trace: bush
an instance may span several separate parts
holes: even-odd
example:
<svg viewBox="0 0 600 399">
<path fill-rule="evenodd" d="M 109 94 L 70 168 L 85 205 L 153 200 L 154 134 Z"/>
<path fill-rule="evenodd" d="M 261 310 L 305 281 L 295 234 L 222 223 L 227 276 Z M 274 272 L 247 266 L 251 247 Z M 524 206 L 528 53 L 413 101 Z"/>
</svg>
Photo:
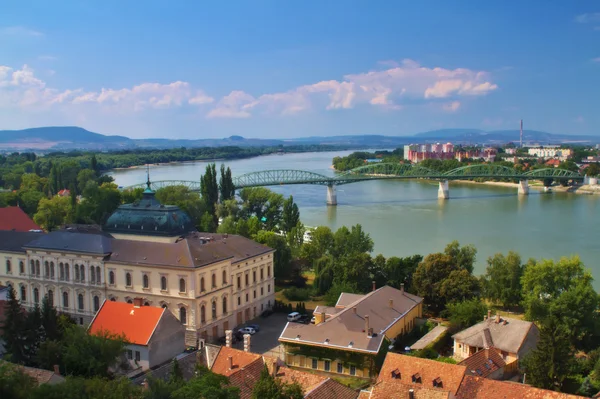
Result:
<svg viewBox="0 0 600 399">
<path fill-rule="evenodd" d="M 310 289 L 305 288 L 301 288 L 291 287 L 289 288 L 288 288 L 283 291 L 283 295 L 290 301 L 305 301 L 309 299 L 311 293 Z"/>
</svg>

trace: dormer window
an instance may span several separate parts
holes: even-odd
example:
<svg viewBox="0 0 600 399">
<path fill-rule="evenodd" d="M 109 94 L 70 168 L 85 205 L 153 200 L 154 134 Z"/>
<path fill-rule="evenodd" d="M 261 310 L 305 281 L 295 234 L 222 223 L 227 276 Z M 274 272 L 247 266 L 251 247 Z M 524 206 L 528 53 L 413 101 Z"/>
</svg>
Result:
<svg viewBox="0 0 600 399">
<path fill-rule="evenodd" d="M 394 379 L 399 379 L 401 378 L 401 374 L 399 370 L 397 368 L 391 372 L 391 378 Z"/>
<path fill-rule="evenodd" d="M 326 340 L 325 338 L 324 344 L 327 345 L 328 345 L 330 341 L 328 337 Z"/>
<path fill-rule="evenodd" d="M 443 386 L 443 385 L 442 381 L 440 377 L 437 377 L 437 378 L 433 380 L 433 387 L 442 388 Z"/>
<path fill-rule="evenodd" d="M 412 382 L 415 383 L 421 383 L 421 377 L 419 373 L 417 373 L 412 376 Z"/>
</svg>

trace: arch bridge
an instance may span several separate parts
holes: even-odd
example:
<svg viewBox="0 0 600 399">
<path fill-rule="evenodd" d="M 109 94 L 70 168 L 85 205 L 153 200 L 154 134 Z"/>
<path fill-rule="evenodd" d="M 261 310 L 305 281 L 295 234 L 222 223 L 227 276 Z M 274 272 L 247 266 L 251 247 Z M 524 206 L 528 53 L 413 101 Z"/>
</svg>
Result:
<svg viewBox="0 0 600 399">
<path fill-rule="evenodd" d="M 576 172 L 557 168 L 538 169 L 524 173 L 520 173 L 515 169 L 500 165 L 490 164 L 479 164 L 465 166 L 443 172 L 432 170 L 416 164 L 382 163 L 365 165 L 333 176 L 328 176 L 310 171 L 286 169 L 251 172 L 234 178 L 233 183 L 237 189 L 252 187 L 304 184 L 321 185 L 327 187 L 327 205 L 337 205 L 336 186 L 372 180 L 424 179 L 439 181 L 438 198 L 449 199 L 449 180 L 460 180 L 483 179 L 487 180 L 499 179 L 519 182 L 518 191 L 519 195 L 527 195 L 529 191 L 528 180 L 543 180 L 547 179 L 583 181 L 585 177 Z M 200 191 L 200 181 L 169 180 L 151 182 L 151 187 L 155 190 L 165 187 L 179 185 L 184 186 L 193 191 Z M 124 187 L 125 190 L 146 187 L 146 183 Z"/>
</svg>

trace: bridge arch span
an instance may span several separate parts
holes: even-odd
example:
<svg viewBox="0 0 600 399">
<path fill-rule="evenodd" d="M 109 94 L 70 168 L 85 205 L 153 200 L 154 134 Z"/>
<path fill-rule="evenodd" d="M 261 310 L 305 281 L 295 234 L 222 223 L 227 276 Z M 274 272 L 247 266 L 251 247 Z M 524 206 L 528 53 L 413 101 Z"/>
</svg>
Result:
<svg viewBox="0 0 600 399">
<path fill-rule="evenodd" d="M 564 169 L 556 168 L 545 168 L 541 169 L 537 169 L 524 173 L 523 176 L 532 179 L 543 179 L 547 178 L 560 179 L 566 179 L 583 180 L 584 177 L 579 173 Z"/>
<path fill-rule="evenodd" d="M 469 165 L 453 169 L 442 174 L 442 176 L 449 178 L 455 178 L 492 177 L 500 178 L 505 177 L 515 177 L 517 174 L 515 170 L 506 166 L 493 164 L 476 164 L 474 165 Z"/>
<path fill-rule="evenodd" d="M 348 177 L 359 176 L 369 178 L 393 177 L 420 178 L 426 178 L 429 176 L 439 175 L 440 173 L 416 164 L 392 163 L 374 163 L 355 168 L 337 175 L 336 179 L 340 180 Z"/>
<path fill-rule="evenodd" d="M 251 187 L 297 184 L 312 184 L 329 186 L 336 183 L 335 178 L 330 177 L 313 172 L 298 170 L 268 170 L 264 171 L 251 172 L 232 179 L 236 189 Z"/>
</svg>

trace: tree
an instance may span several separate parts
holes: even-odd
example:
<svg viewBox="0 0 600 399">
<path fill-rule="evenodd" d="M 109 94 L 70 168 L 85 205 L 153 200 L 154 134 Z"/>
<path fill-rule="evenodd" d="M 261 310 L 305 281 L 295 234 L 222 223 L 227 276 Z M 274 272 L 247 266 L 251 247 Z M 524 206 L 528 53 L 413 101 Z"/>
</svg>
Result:
<svg viewBox="0 0 600 399">
<path fill-rule="evenodd" d="M 217 176 L 215 164 L 207 164 L 205 174 L 201 178 L 201 192 L 202 198 L 205 203 L 207 211 L 214 219 L 214 230 L 218 224 L 218 219 L 216 213 L 216 206 L 219 198 L 219 188 L 217 182 Z"/>
<path fill-rule="evenodd" d="M 274 271 L 274 275 L 276 279 L 285 279 L 291 276 L 291 251 L 284 237 L 277 235 L 273 232 L 269 231 L 261 230 L 256 234 L 255 241 L 260 243 L 266 245 L 275 250 L 273 261 Z"/>
<path fill-rule="evenodd" d="M 362 225 L 358 224 L 353 226 L 352 226 L 350 230 L 345 226 L 340 227 L 334 234 L 334 242 L 333 255 L 339 257 L 347 255 L 362 253 L 368 253 L 372 252 L 374 244 L 368 233 L 363 232 Z"/>
<path fill-rule="evenodd" d="M 459 331 L 476 324 L 482 320 L 482 318 L 486 313 L 486 307 L 484 303 L 477 299 L 472 299 L 459 302 L 455 302 L 448 305 L 445 312 L 450 321 L 452 329 L 455 331 Z"/>
<path fill-rule="evenodd" d="M 455 263 L 456 263 L 458 267 L 466 269 L 469 273 L 473 273 L 474 264 L 476 259 L 477 249 L 472 245 L 466 245 L 461 247 L 458 241 L 454 240 L 445 247 L 444 253 L 450 256 Z"/>
<path fill-rule="evenodd" d="M 342 293 L 358 293 L 358 290 L 355 284 L 348 282 L 335 282 L 327 292 L 325 299 L 327 306 L 335 306 L 339 298 Z"/>
<path fill-rule="evenodd" d="M 100 186 L 95 182 L 91 181 L 87 183 L 83 193 L 83 199 L 77 208 L 77 213 L 76 217 L 79 222 L 97 224 L 103 225 L 111 214 L 114 212 L 121 203 L 121 194 L 116 185 L 112 183 L 105 183 Z"/>
<path fill-rule="evenodd" d="M 521 299 L 521 279 L 524 269 L 519 255 L 511 250 L 506 257 L 502 254 L 498 254 L 488 258 L 486 272 L 483 278 L 483 288 L 485 297 L 490 300 L 501 304 L 505 307 L 514 306 L 519 306 Z"/>
<path fill-rule="evenodd" d="M 414 255 L 414 256 L 402 258 L 396 257 L 384 258 L 380 260 L 381 264 L 379 271 L 373 275 L 378 287 L 379 286 L 386 284 L 399 289 L 401 284 L 404 283 L 406 290 L 410 290 L 412 285 L 412 277 L 418 265 L 424 258 L 420 255 Z M 377 256 L 375 259 L 375 263 L 377 263 Z"/>
<path fill-rule="evenodd" d="M 315 261 L 325 255 L 330 254 L 334 244 L 334 238 L 333 233 L 329 227 L 324 226 L 320 226 L 311 231 L 311 242 L 304 242 L 301 249 L 301 256 L 311 267 Z"/>
<path fill-rule="evenodd" d="M 26 191 L 19 191 L 19 203 L 21 207 L 28 215 L 32 216 L 37 212 L 38 204 L 42 198 L 46 198 L 45 194 L 39 191 L 28 190 Z"/>
<path fill-rule="evenodd" d="M 295 227 L 300 223 L 300 213 L 297 205 L 294 201 L 293 196 L 290 195 L 284 202 L 283 204 L 282 221 L 281 228 L 286 234 L 290 232 Z"/>
<path fill-rule="evenodd" d="M 122 377 L 112 380 L 96 377 L 91 378 L 71 377 L 67 377 L 65 382 L 58 384 L 44 384 L 39 386 L 30 397 L 32 399 L 61 399 L 65 398 L 74 399 L 140 399 L 144 398 L 144 393 L 140 387 L 133 384 L 127 378 Z"/>
<path fill-rule="evenodd" d="M 33 218 L 36 224 L 40 225 L 44 230 L 50 231 L 66 223 L 71 215 L 72 213 L 71 199 L 69 197 L 55 196 L 49 199 L 43 197 L 39 202 L 37 211 Z"/>
<path fill-rule="evenodd" d="M 239 388 L 230 385 L 227 377 L 213 373 L 206 368 L 198 367 L 196 372 L 196 376 L 190 380 L 184 385 L 171 393 L 171 399 L 196 399 L 200 398 L 213 399 L 239 399 Z"/>
<path fill-rule="evenodd" d="M 254 399 L 302 399 L 304 396 L 301 386 L 297 383 L 287 384 L 272 377 L 266 366 L 261 373 L 260 379 L 254 385 L 251 398 Z"/>
<path fill-rule="evenodd" d="M 21 333 L 26 341 L 24 364 L 28 366 L 35 366 L 39 348 L 41 343 L 45 340 L 45 333 L 42 324 L 42 318 L 39 305 L 36 303 L 33 309 L 28 312 L 25 321 L 25 325 L 24 329 Z"/>
<path fill-rule="evenodd" d="M 222 163 L 220 170 L 220 180 L 219 184 L 220 200 L 222 202 L 236 198 L 235 197 L 235 187 L 233 183 L 231 171 L 228 166 L 226 170 L 224 165 Z"/>
<path fill-rule="evenodd" d="M 21 176 L 21 183 L 19 189 L 22 191 L 38 191 L 43 193 L 47 193 L 48 189 L 48 179 L 39 176 L 33 173 L 26 173 Z"/>
<path fill-rule="evenodd" d="M 600 176 L 600 164 L 598 163 L 591 163 L 585 170 L 585 174 L 590 177 L 597 177 L 599 174 Z"/>
<path fill-rule="evenodd" d="M 242 201 L 242 210 L 245 217 L 256 216 L 260 221 L 264 221 L 265 230 L 273 230 L 281 223 L 282 215 L 282 209 L 284 200 L 281 194 L 275 193 L 264 187 L 255 187 L 253 188 L 245 188 L 240 191 L 240 197 Z"/>
<path fill-rule="evenodd" d="M 7 302 L 5 305 L 5 318 L 3 326 L 3 337 L 5 350 L 11 361 L 15 363 L 23 363 L 26 359 L 27 340 L 23 333 L 26 328 L 26 314 L 17 298 L 14 288 L 10 286 L 8 291 Z"/>
<path fill-rule="evenodd" d="M 97 159 L 95 154 L 93 154 L 90 160 L 90 169 L 94 172 L 97 177 L 99 173 Z"/>
<path fill-rule="evenodd" d="M 81 193 L 84 189 L 89 181 L 96 181 L 97 176 L 94 170 L 90 169 L 83 169 L 78 172 L 77 177 L 77 183 L 78 193 Z"/>
<path fill-rule="evenodd" d="M 0 361 L 0 397 L 4 398 L 23 399 L 30 399 L 32 394 L 36 390 L 37 382 L 34 378 L 22 372 L 18 366 L 6 361 Z"/>
<path fill-rule="evenodd" d="M 188 214 L 197 228 L 201 229 L 201 223 L 202 217 L 207 211 L 206 206 L 198 193 L 191 191 L 188 187 L 180 185 L 178 186 L 170 186 L 162 188 L 156 191 L 156 197 L 162 204 L 169 205 L 175 205 Z M 203 230 L 211 232 L 215 230 L 211 228 L 211 230 Z"/>
<path fill-rule="evenodd" d="M 557 263 L 551 260 L 531 261 L 527 264 L 521 281 L 523 292 L 523 303 L 526 318 L 543 326 L 551 324 L 563 328 L 568 337 L 571 344 L 578 348 L 590 347 L 593 343 L 596 329 L 599 321 L 598 312 L 599 297 L 592 285 L 593 279 L 589 270 L 585 269 L 584 265 L 576 255 L 570 258 L 561 258 Z"/>
</svg>

